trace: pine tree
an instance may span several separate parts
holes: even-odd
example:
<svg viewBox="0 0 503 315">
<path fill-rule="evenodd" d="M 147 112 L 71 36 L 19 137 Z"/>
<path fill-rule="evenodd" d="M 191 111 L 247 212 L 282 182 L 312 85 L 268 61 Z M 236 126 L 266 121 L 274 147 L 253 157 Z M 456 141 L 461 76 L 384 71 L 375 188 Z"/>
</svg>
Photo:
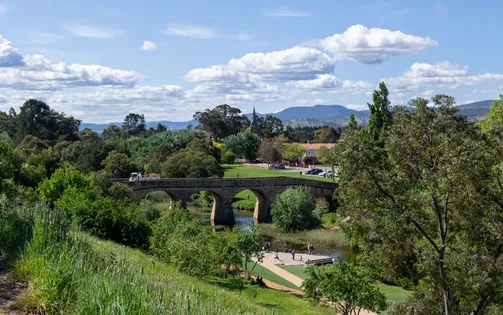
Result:
<svg viewBox="0 0 503 315">
<path fill-rule="evenodd" d="M 367 133 L 371 140 L 377 141 L 383 137 L 385 133 L 389 128 L 391 124 L 392 117 L 390 109 L 390 102 L 388 98 L 389 93 L 387 88 L 384 82 L 380 82 L 377 90 L 374 90 L 373 95 L 373 104 L 368 104 L 370 112 L 370 116 L 369 123 L 366 129 Z"/>
</svg>

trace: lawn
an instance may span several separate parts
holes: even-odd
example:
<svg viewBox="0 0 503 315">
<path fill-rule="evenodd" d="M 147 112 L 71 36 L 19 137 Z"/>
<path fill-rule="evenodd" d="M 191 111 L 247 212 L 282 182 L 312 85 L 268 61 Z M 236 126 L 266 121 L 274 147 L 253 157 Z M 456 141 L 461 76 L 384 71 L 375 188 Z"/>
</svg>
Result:
<svg viewBox="0 0 503 315">
<path fill-rule="evenodd" d="M 272 177 L 283 176 L 299 178 L 310 179 L 329 182 L 333 179 L 315 175 L 301 175 L 300 171 L 278 170 L 270 170 L 265 168 L 245 166 L 241 165 L 233 164 L 225 164 L 227 165 L 222 165 L 225 171 L 224 178 L 234 178 L 238 177 L 242 178 L 259 177 Z"/>
<path fill-rule="evenodd" d="M 378 283 L 378 287 L 381 292 L 387 297 L 388 302 L 392 302 L 397 303 L 401 302 L 408 298 L 412 293 L 412 291 L 406 290 L 400 287 L 396 286 L 387 285 L 382 283 Z M 298 266 L 291 266 L 279 265 L 277 266 L 305 280 L 307 277 L 305 273 L 306 267 Z"/>
<path fill-rule="evenodd" d="M 253 270 L 252 275 L 259 276 L 265 279 L 276 283 L 287 287 L 293 289 L 300 290 L 300 288 L 281 277 L 276 274 L 272 272 L 268 269 L 258 264 L 257 264 Z M 248 266 L 248 270 L 252 270 L 254 263 L 249 263 Z"/>
</svg>

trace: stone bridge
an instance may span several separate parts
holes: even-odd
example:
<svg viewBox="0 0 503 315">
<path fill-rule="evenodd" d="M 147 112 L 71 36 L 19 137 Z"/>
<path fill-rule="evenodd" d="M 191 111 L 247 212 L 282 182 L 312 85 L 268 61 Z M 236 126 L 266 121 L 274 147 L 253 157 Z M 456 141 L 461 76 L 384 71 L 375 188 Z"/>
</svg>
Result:
<svg viewBox="0 0 503 315">
<path fill-rule="evenodd" d="M 147 193 L 155 191 L 165 191 L 170 197 L 172 201 L 181 201 L 183 206 L 190 202 L 192 195 L 204 190 L 208 191 L 213 196 L 214 200 L 211 216 L 212 223 L 219 225 L 232 225 L 236 223 L 232 209 L 232 204 L 234 196 L 241 191 L 247 189 L 251 190 L 256 195 L 256 202 L 254 212 L 254 223 L 271 222 L 271 204 L 279 194 L 289 187 L 296 186 L 306 186 L 310 188 L 314 198 L 324 198 L 328 201 L 331 208 L 334 209 L 335 203 L 332 199 L 334 192 L 337 188 L 337 184 L 329 182 L 299 178 L 285 177 L 265 177 L 263 178 L 185 178 L 181 179 L 177 178 L 134 182 L 121 181 L 131 187 L 137 200 L 141 200 Z"/>
</svg>

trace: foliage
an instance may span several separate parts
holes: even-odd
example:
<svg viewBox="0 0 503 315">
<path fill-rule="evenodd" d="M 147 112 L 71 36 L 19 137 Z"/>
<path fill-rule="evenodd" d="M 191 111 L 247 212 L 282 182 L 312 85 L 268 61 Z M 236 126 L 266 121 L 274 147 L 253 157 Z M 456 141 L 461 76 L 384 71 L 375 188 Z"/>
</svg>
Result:
<svg viewBox="0 0 503 315">
<path fill-rule="evenodd" d="M 389 93 L 387 88 L 384 82 L 379 82 L 378 90 L 374 90 L 373 95 L 373 103 L 368 105 L 370 113 L 369 123 L 366 130 L 370 139 L 377 141 L 385 136 L 386 131 L 387 131 L 391 124 L 392 116 L 389 108 L 391 103 L 388 98 Z"/>
<path fill-rule="evenodd" d="M 263 138 L 273 138 L 279 136 L 283 131 L 284 127 L 282 121 L 278 118 L 268 114 L 264 117 L 258 117 L 257 119 L 260 135 Z"/>
<path fill-rule="evenodd" d="M 319 129 L 322 128 L 328 128 L 328 126 L 310 126 L 298 127 L 294 128 L 291 126 L 286 126 L 285 130 L 284 131 L 284 135 L 290 142 L 299 143 L 305 143 L 309 141 L 313 141 L 314 139 L 314 132 Z"/>
<path fill-rule="evenodd" d="M 352 217 L 346 229 L 350 238 L 356 241 L 366 254 L 381 265 L 383 273 L 397 282 L 404 280 L 422 284 L 417 289 L 433 307 L 445 314 L 470 313 L 482 313 L 488 306 L 501 304 L 499 289 L 503 283 L 501 252 L 503 234 L 500 177 L 500 149 L 498 140 L 489 138 L 482 134 L 463 117 L 459 116 L 452 97 L 438 95 L 432 98 L 436 109 L 428 107 L 428 101 L 420 98 L 412 100 L 409 104 L 414 110 L 398 108 L 385 138 L 381 136 L 379 146 L 363 132 L 351 130 L 346 133 L 340 151 L 342 173 L 339 192 L 344 214 Z M 417 315 L 428 311 L 422 309 L 413 309 Z M 408 307 L 415 308 L 414 304 L 412 300 Z"/>
<path fill-rule="evenodd" d="M 8 133 L 1 133 L 0 136 L 0 181 L 4 179 L 13 178 L 18 178 L 19 176 L 21 165 L 23 161 L 22 157 L 19 152 L 15 150 L 15 146 L 7 134 Z"/>
<path fill-rule="evenodd" d="M 309 188 L 301 186 L 289 188 L 277 197 L 272 206 L 272 213 L 273 221 L 277 226 L 280 229 L 285 232 L 299 231 L 303 230 L 314 229 L 320 225 L 320 220 L 313 212 L 316 207 Z"/>
<path fill-rule="evenodd" d="M 107 140 L 120 138 L 122 134 L 122 129 L 114 124 L 111 124 L 102 131 L 101 136 L 102 139 Z"/>
<path fill-rule="evenodd" d="M 201 209 L 203 209 L 207 210 L 212 208 L 214 202 L 214 198 L 211 194 L 211 193 L 205 190 L 191 196 L 191 205 Z"/>
<path fill-rule="evenodd" d="M 328 214 L 329 210 L 329 205 L 327 201 L 323 198 L 317 198 L 315 201 L 315 210 L 314 208 L 313 213 L 318 219 L 319 217 L 320 221 L 322 220 L 325 214 Z"/>
<path fill-rule="evenodd" d="M 273 163 L 281 160 L 283 152 L 286 150 L 282 143 L 281 139 L 273 138 L 275 139 L 262 139 L 258 151 L 258 155 L 261 160 L 266 162 Z"/>
<path fill-rule="evenodd" d="M 55 171 L 50 178 L 41 182 L 37 189 L 40 195 L 41 200 L 48 202 L 49 204 L 53 204 L 62 196 L 66 189 L 86 190 L 92 188 L 92 183 L 89 178 L 78 171 L 70 167 L 64 167 L 66 168 L 61 168 Z"/>
<path fill-rule="evenodd" d="M 330 127 L 325 127 L 327 128 L 321 128 L 315 131 L 314 134 L 314 140 L 319 143 L 334 143 L 338 140 L 340 136 L 334 128 Z"/>
<path fill-rule="evenodd" d="M 247 127 L 250 122 L 241 112 L 238 108 L 234 108 L 226 104 L 216 106 L 214 109 L 207 109 L 203 112 L 196 112 L 193 117 L 194 119 L 198 121 L 202 130 L 209 132 L 217 139 L 222 139 L 237 133 Z"/>
<path fill-rule="evenodd" d="M 129 177 L 130 173 L 136 170 L 136 166 L 132 163 L 130 158 L 125 154 L 114 150 L 110 152 L 106 158 L 102 163 L 104 167 L 105 172 L 109 174 L 112 178 L 122 178 Z"/>
<path fill-rule="evenodd" d="M 224 164 L 234 164 L 236 159 L 236 155 L 231 151 L 228 150 L 224 152 L 221 158 L 221 163 Z"/>
<path fill-rule="evenodd" d="M 298 161 L 300 162 L 306 151 L 301 145 L 297 144 L 285 144 L 285 150 L 283 153 L 283 159 L 290 161 Z"/>
<path fill-rule="evenodd" d="M 16 116 L 18 129 L 17 136 L 19 140 L 23 139 L 26 136 L 31 135 L 43 139 L 54 140 L 61 136 L 68 135 L 73 136 L 73 134 L 77 132 L 81 121 L 75 119 L 71 116 L 67 117 L 62 113 L 53 110 L 45 103 L 41 101 L 33 99 L 29 99 L 21 106 L 19 114 Z"/>
<path fill-rule="evenodd" d="M 129 135 L 138 135 L 146 131 L 145 119 L 143 114 L 139 114 L 131 113 L 126 116 L 122 125 L 122 131 Z"/>
<path fill-rule="evenodd" d="M 335 166 L 338 162 L 339 158 L 336 146 L 335 144 L 332 148 L 328 149 L 328 148 L 323 146 L 319 148 L 318 152 L 317 153 L 318 160 L 325 164 L 326 164 L 330 165 L 332 173 L 332 180 L 335 181 Z"/>
<path fill-rule="evenodd" d="M 334 264 L 324 267 L 307 267 L 308 278 L 303 282 L 303 287 L 306 297 L 314 302 L 319 302 L 323 297 L 333 303 L 337 312 L 344 315 L 357 315 L 363 309 L 374 312 L 379 312 L 386 309 L 386 298 L 379 290 L 376 285 L 377 279 L 377 273 L 369 267 L 359 264 L 352 264 L 338 259 Z"/>
<path fill-rule="evenodd" d="M 492 102 L 489 113 L 486 120 L 479 123 L 480 126 L 485 133 L 491 130 L 499 130 L 503 129 L 503 94 L 501 94 L 499 99 Z"/>
<path fill-rule="evenodd" d="M 228 136 L 223 142 L 225 149 L 234 152 L 237 156 L 244 157 L 249 160 L 254 160 L 256 157 L 260 142 L 259 136 L 250 131 L 245 131 L 239 133 Z"/>
<path fill-rule="evenodd" d="M 212 177 L 222 177 L 224 172 L 222 168 L 213 156 L 202 153 L 204 152 L 194 151 L 188 148 L 177 152 L 170 156 L 170 157 L 166 162 L 162 164 L 161 169 L 162 169 L 161 173 L 163 177 L 174 178 L 189 178 Z"/>
<path fill-rule="evenodd" d="M 348 127 L 351 130 L 353 130 L 357 128 L 357 124 L 354 114 L 351 114 L 349 118 Z"/>
</svg>

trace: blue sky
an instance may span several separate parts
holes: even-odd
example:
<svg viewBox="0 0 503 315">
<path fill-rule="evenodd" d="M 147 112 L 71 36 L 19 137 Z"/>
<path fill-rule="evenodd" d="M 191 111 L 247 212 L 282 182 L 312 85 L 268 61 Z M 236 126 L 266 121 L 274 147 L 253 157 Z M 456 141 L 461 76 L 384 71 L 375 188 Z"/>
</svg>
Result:
<svg viewBox="0 0 503 315">
<path fill-rule="evenodd" d="M 500 17 L 503 3 L 496 1 L 331 1 L 152 1 L 145 3 L 134 1 L 0 1 L 0 110 L 17 109 L 28 98 L 42 99 L 52 107 L 88 122 L 121 121 L 129 112 L 144 113 L 147 120 L 163 120 L 182 121 L 191 119 L 193 112 L 225 103 L 249 113 L 254 105 L 260 113 L 279 111 L 287 107 L 321 104 L 339 104 L 355 109 L 365 109 L 373 89 L 381 79 L 387 83 L 393 104 L 403 104 L 415 96 L 430 97 L 439 92 L 455 96 L 458 104 L 496 98 L 503 92 L 503 65 L 501 61 L 503 21 Z"/>
</svg>

